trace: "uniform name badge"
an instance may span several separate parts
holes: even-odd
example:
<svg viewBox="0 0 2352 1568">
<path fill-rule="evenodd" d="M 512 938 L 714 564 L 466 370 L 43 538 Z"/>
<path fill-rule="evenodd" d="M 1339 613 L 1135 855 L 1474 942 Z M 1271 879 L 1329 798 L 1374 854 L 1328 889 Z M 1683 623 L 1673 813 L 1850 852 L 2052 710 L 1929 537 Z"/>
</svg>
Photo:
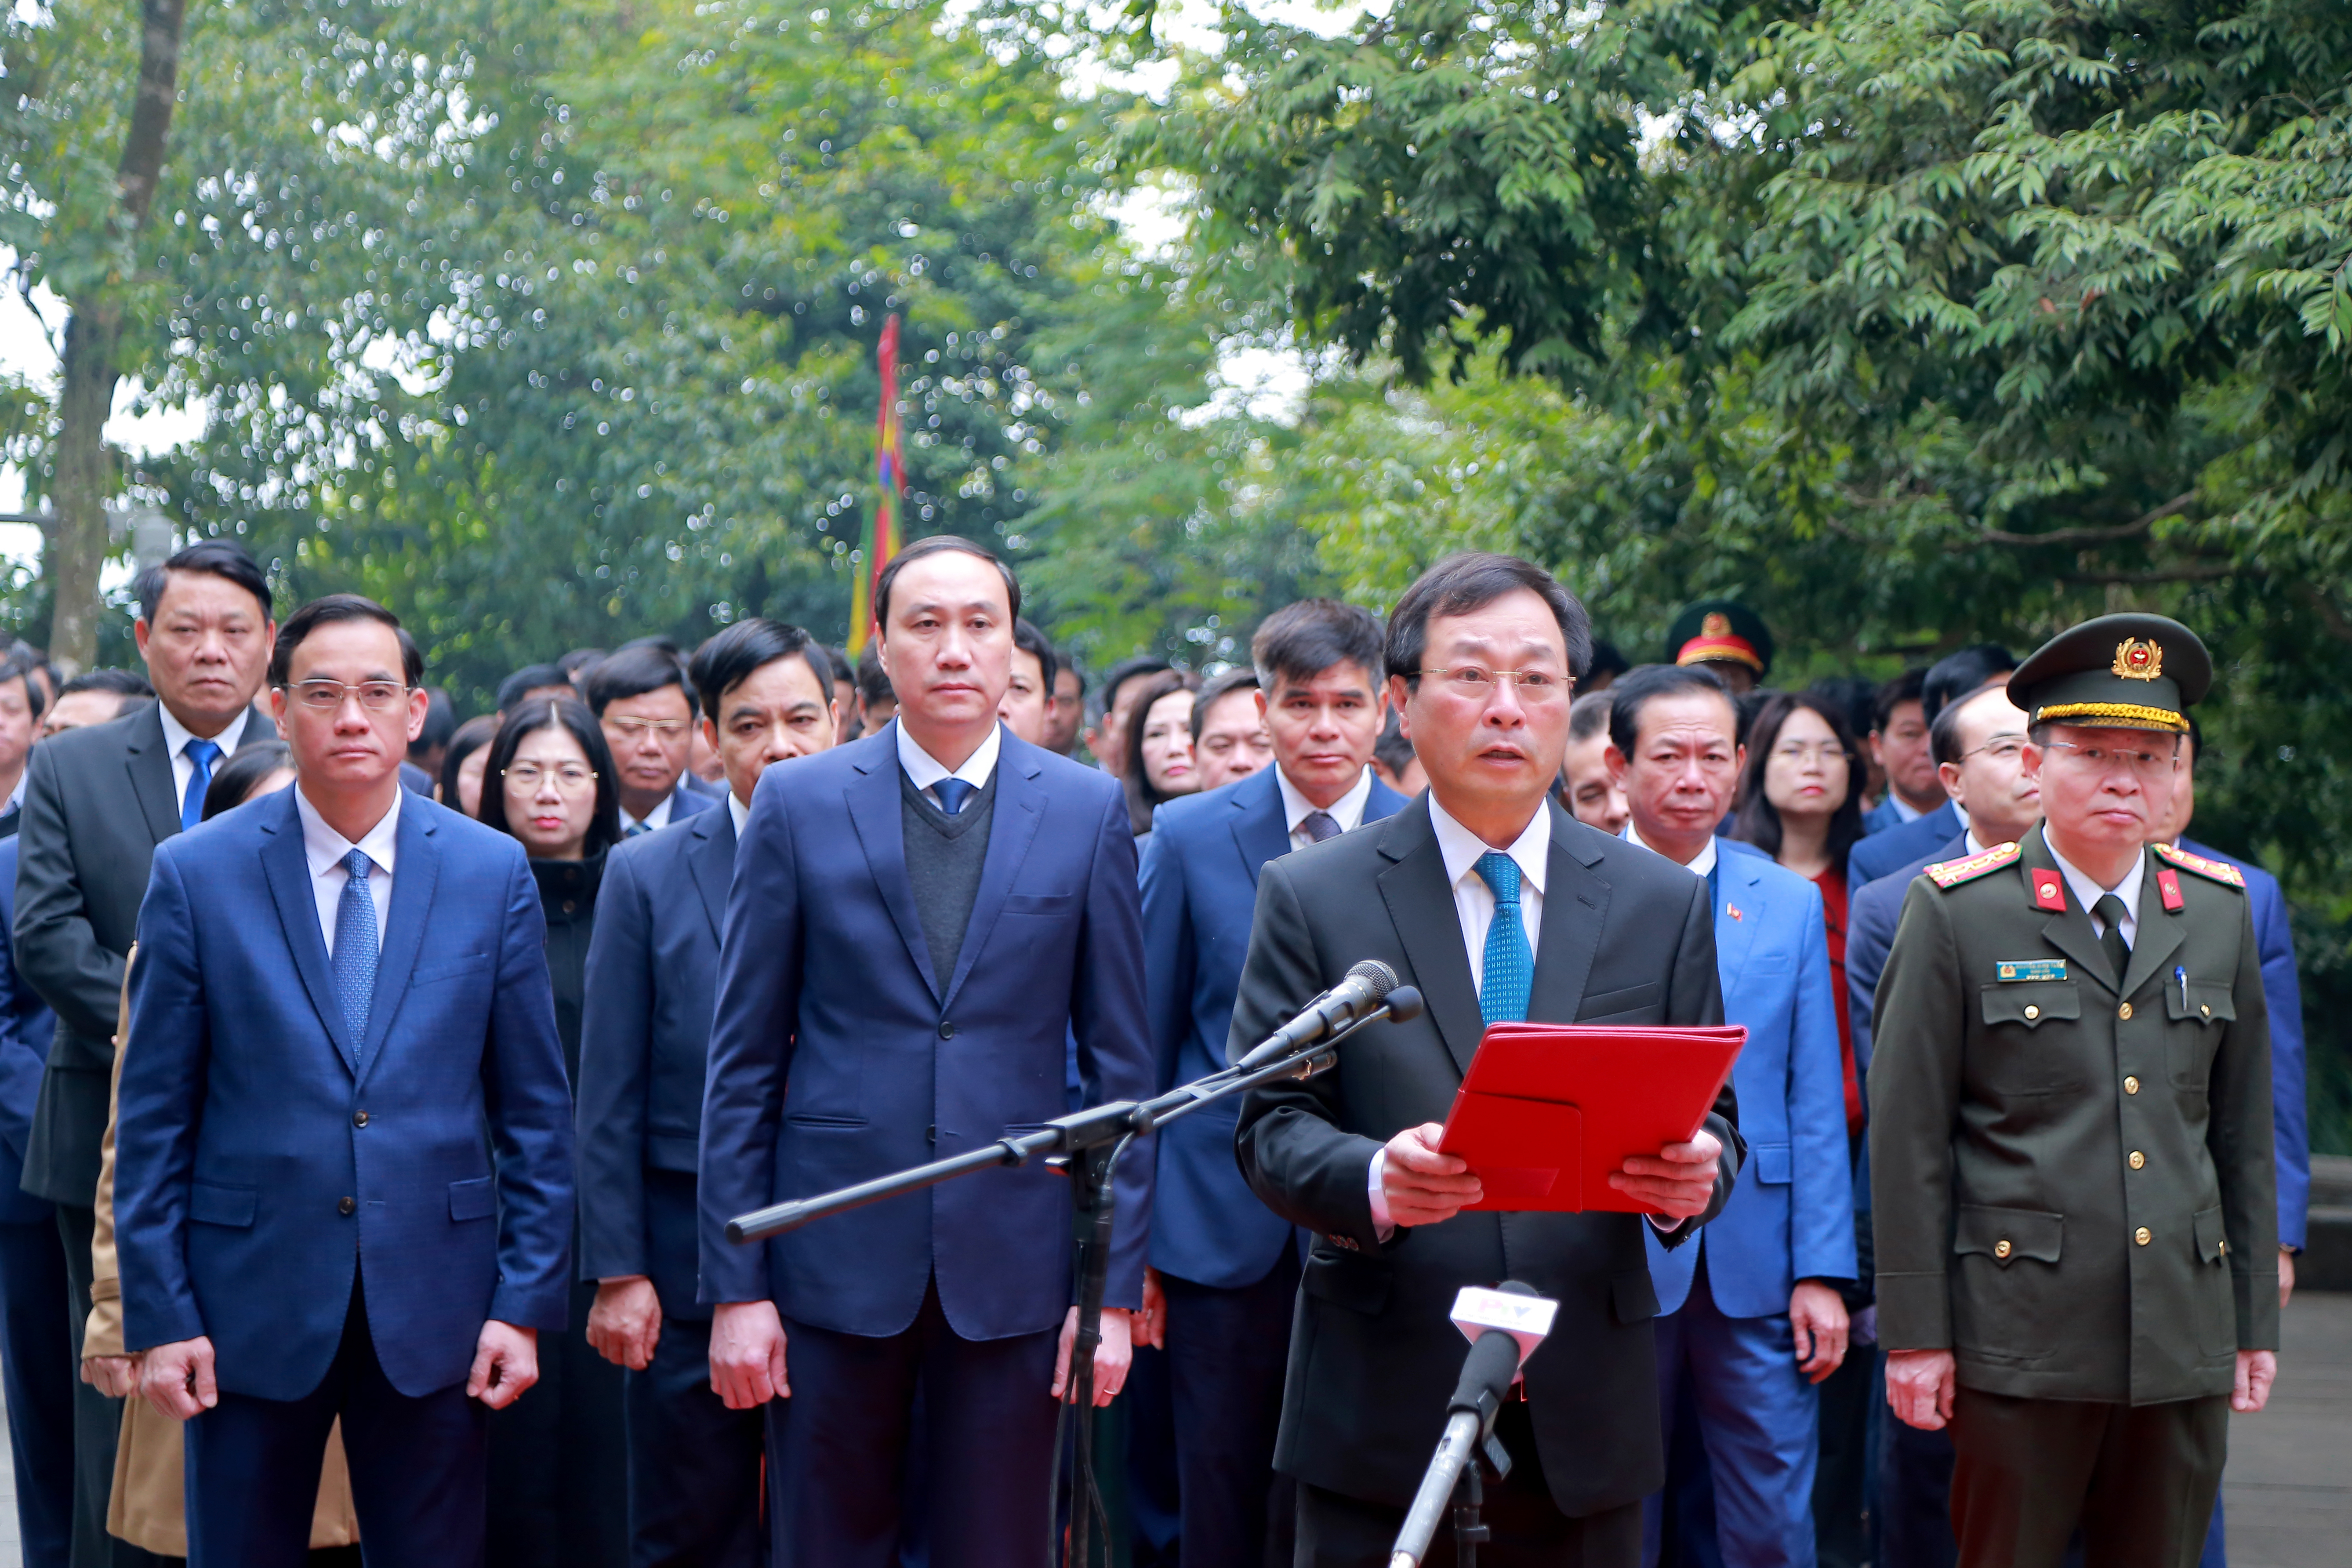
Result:
<svg viewBox="0 0 2352 1568">
<path fill-rule="evenodd" d="M 2063 981 L 2067 978 L 2067 963 L 2062 960 L 2032 960 L 2029 961 L 1997 961 L 1997 980 L 2001 983 Z"/>
</svg>

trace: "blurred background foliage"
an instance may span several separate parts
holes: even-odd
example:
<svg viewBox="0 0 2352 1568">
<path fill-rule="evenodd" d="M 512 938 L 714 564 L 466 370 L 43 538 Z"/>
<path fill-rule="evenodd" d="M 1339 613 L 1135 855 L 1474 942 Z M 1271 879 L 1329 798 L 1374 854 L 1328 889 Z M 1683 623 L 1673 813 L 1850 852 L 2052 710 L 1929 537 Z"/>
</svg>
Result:
<svg viewBox="0 0 2352 1568">
<path fill-rule="evenodd" d="M 121 473 L 191 533 L 238 533 L 273 563 L 289 600 L 354 586 L 398 607 L 465 708 L 524 660 L 660 629 L 689 642 L 740 614 L 776 614 L 839 639 L 870 478 L 881 319 L 902 315 L 910 532 L 957 530 L 1016 556 L 1040 620 L 1094 668 L 1148 647 L 1196 664 L 1234 658 L 1265 610 L 1308 591 L 1382 605 L 1431 558 L 1466 544 L 1525 552 L 1560 571 L 1631 657 L 1652 658 L 1675 606 L 1704 593 L 1743 596 L 1776 628 L 1781 685 L 1838 671 L 1880 676 L 1986 637 L 2023 649 L 2081 616 L 2141 606 L 2197 626 L 2220 664 L 2197 835 L 2279 871 L 2294 901 L 2309 987 L 2317 1141 L 2352 1146 L 2352 553 L 2351 9 L 2336 0 L 1410 0 L 1304 28 L 1224 5 L 1208 47 L 1143 2 L 1117 14 L 1010 0 L 816 5 L 740 0 L 194 0 L 163 187 L 134 256 L 106 238 L 87 193 L 112 169 L 137 50 L 136 6 L 56 0 L 0 21 L 0 129 L 18 283 L 72 291 L 110 265 L 131 318 L 123 355 L 151 404 L 209 409 L 202 437 Z M 0 453 L 43 484 L 56 428 L 42 386 L 0 385 Z M 1221 383 L 1237 349 L 1294 356 L 1304 393 L 1255 400 Z M 43 574 L 0 582 L 0 617 L 40 641 Z M 1119 216 L 1148 208 L 1180 221 L 1142 234 Z"/>
</svg>

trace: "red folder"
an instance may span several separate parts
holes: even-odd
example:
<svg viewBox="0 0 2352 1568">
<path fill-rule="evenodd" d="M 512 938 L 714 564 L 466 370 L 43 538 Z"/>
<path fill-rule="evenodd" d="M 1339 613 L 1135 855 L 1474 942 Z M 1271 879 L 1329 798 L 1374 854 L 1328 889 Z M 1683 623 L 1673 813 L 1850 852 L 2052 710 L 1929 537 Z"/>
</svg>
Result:
<svg viewBox="0 0 2352 1568">
<path fill-rule="evenodd" d="M 1652 1155 L 1667 1143 L 1688 1141 L 1699 1130 L 1732 1069 L 1748 1034 L 1745 1026 L 1622 1026 L 1500 1023 L 1486 1028 L 1449 1114 L 1440 1149 L 1463 1157 L 1482 1180 L 1483 1200 L 1469 1207 L 1486 1210 L 1644 1212 L 1642 1205 L 1607 1181 L 1633 1155 Z"/>
</svg>

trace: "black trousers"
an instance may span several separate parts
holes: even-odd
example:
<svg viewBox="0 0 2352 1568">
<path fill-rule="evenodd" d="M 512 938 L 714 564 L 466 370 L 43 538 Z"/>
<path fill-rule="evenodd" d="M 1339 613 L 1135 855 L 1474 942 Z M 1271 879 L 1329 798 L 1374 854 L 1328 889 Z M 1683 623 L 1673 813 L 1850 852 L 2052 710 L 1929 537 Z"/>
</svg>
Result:
<svg viewBox="0 0 2352 1568">
<path fill-rule="evenodd" d="M 664 1318 L 651 1363 L 643 1372 L 625 1372 L 628 1476 L 628 1529 L 632 1568 L 755 1568 L 764 1561 L 761 1526 L 764 1415 L 760 1410 L 731 1411 L 709 1386 L 709 1321 Z"/>
<path fill-rule="evenodd" d="M 1514 1462 L 1508 1479 L 1485 1488 L 1482 1519 L 1492 1537 L 1476 1553 L 1480 1568 L 1638 1568 L 1643 1548 L 1642 1504 L 1638 1500 L 1594 1515 L 1572 1519 L 1561 1513 L 1548 1491 L 1524 1402 L 1506 1403 L 1495 1428 Z M 1298 1487 L 1297 1568 L 1386 1568 L 1406 1510 L 1370 1502 L 1302 1483 Z M 1454 1568 L 1456 1558 L 1450 1513 L 1433 1541 L 1424 1563 L 1431 1568 Z"/>
<path fill-rule="evenodd" d="M 1819 1454 L 1812 1498 L 1819 1568 L 1864 1568 L 1870 1558 L 1866 1529 L 1866 1459 L 1869 1426 L 1874 1405 L 1884 1408 L 1874 1384 L 1876 1347 L 1851 1347 L 1843 1363 L 1820 1385 Z"/>
<path fill-rule="evenodd" d="M 1286 1246 L 1266 1278 L 1252 1285 L 1223 1289 L 1162 1276 L 1167 1300 L 1167 1344 L 1173 1394 L 1182 1554 L 1186 1562 L 1242 1567 L 1287 1563 L 1294 1554 L 1296 1509 L 1290 1482 L 1274 1472 L 1273 1462 L 1300 1268 L 1295 1246 Z"/>
<path fill-rule="evenodd" d="M 69 1289 L 60 1229 L 52 1217 L 24 1224 L 0 1224 L 0 1356 L 16 1487 L 20 1550 L 25 1568 L 68 1568 L 74 1513 L 75 1456 L 74 1427 L 78 1330 L 68 1321 Z"/>
<path fill-rule="evenodd" d="M 1955 1568 L 1958 1559 L 1951 1510 L 1953 1448 L 1949 1428 L 1925 1432 L 1904 1424 L 1888 1410 L 1880 1410 L 1879 1477 L 1875 1504 L 1880 1568 Z"/>
<path fill-rule="evenodd" d="M 2195 1568 L 2202 1550 L 2226 1456 L 2229 1408 L 2226 1395 L 2143 1405 L 2014 1398 L 1962 1388 L 1954 1399 L 1952 1510 L 1962 1568 L 2058 1568 L 2079 1525 L 2084 1568 Z"/>
<path fill-rule="evenodd" d="M 538 1334 L 539 1382 L 513 1404 L 489 1415 L 488 1555 L 496 1568 L 624 1568 L 628 1560 L 626 1442 L 624 1430 L 624 1373 L 587 1345 L 584 1328 L 597 1287 L 592 1282 L 574 1285 L 565 1331 Z"/>
<path fill-rule="evenodd" d="M 90 1310 L 93 1272 L 91 1248 L 95 1226 L 94 1207 L 58 1205 L 58 1221 L 64 1246 L 71 1339 L 76 1374 L 72 1389 L 73 1418 L 72 1568 L 154 1568 L 176 1561 L 150 1552 L 110 1535 L 105 1530 L 122 1415 L 122 1401 L 109 1398 L 78 1377 L 82 1342 Z"/>
</svg>

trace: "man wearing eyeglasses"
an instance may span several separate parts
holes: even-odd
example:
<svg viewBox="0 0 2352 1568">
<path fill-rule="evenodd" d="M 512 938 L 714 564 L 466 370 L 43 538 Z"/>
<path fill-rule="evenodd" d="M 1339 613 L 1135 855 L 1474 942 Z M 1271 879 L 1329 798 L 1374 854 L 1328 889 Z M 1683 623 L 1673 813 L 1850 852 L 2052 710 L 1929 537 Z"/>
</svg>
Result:
<svg viewBox="0 0 2352 1568">
<path fill-rule="evenodd" d="M 624 837 L 635 837 L 714 806 L 718 801 L 685 784 L 697 709 L 683 666 L 674 654 L 656 643 L 628 645 L 595 664 L 586 681 L 584 696 L 599 721 L 614 762 Z"/>
<path fill-rule="evenodd" d="M 1932 867 L 1912 884 L 1876 1001 L 1871 1128 L 1879 1327 L 1893 1414 L 1911 1426 L 1952 1433 L 1952 1513 L 1962 1564 L 2055 1568 L 2078 1528 L 2090 1562 L 2180 1563 L 2196 1560 L 2223 1470 L 2230 1413 L 2262 1410 L 2275 1375 L 2279 1313 L 2269 1031 L 2260 959 L 2242 873 L 2228 864 L 2150 841 L 2171 805 L 2187 710 L 2210 685 L 2210 658 L 2190 630 L 2161 616 L 2120 614 L 2086 622 L 2050 641 L 2015 671 L 2009 690 L 2030 721 L 2021 766 L 2038 783 L 2042 823 L 2016 845 Z"/>
</svg>

